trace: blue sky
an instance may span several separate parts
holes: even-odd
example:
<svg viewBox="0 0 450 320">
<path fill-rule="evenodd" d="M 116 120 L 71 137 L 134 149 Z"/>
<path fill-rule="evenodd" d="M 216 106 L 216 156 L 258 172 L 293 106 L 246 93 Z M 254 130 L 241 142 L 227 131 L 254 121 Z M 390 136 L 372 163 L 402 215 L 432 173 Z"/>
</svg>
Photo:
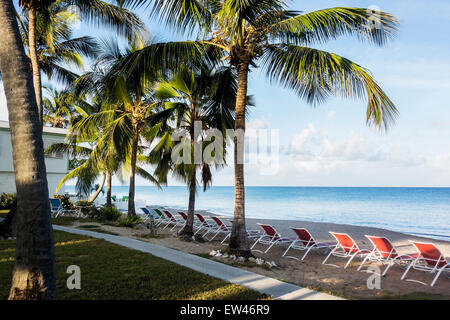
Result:
<svg viewBox="0 0 450 320">
<path fill-rule="evenodd" d="M 270 84 L 263 74 L 257 70 L 251 71 L 249 93 L 255 96 L 256 105 L 252 110 L 247 124 L 248 128 L 261 128 L 278 131 L 280 140 L 279 169 L 275 174 L 261 174 L 261 166 L 255 165 L 246 168 L 246 185 L 364 186 L 450 186 L 450 114 L 448 96 L 450 89 L 450 63 L 448 57 L 450 50 L 450 2 L 446 0 L 421 1 L 417 0 L 373 1 L 317 0 L 312 1 L 292 1 L 291 8 L 306 12 L 334 6 L 363 7 L 375 6 L 398 17 L 401 23 L 397 37 L 386 46 L 379 48 L 349 37 L 343 37 L 328 43 L 321 48 L 348 58 L 369 69 L 385 91 L 395 103 L 400 113 L 395 125 L 386 133 L 374 130 L 365 125 L 366 101 L 357 101 L 334 98 L 314 108 L 298 98 L 293 92 Z M 157 23 L 149 21 L 146 13 L 141 10 L 139 15 L 147 22 L 151 34 L 158 39 L 167 40 L 181 37 L 170 33 Z M 234 183 L 233 170 L 231 166 L 215 174 L 214 181 L 215 185 L 230 185 Z M 82 27 L 76 34 L 106 35 L 105 31 L 97 31 Z M 7 119 L 5 104 L 3 96 L 0 100 L 0 119 Z M 146 184 L 143 180 L 138 180 L 138 184 Z M 180 184 L 172 180 L 171 184 Z"/>
</svg>

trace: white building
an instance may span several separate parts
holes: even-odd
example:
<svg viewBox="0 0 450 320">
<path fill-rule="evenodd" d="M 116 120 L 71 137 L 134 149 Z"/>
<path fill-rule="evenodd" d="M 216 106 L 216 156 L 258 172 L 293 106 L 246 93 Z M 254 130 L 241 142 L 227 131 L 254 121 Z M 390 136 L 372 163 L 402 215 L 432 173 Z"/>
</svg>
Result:
<svg viewBox="0 0 450 320">
<path fill-rule="evenodd" d="M 14 173 L 9 122 L 0 120 L 0 193 L 3 192 L 9 193 L 16 192 Z M 68 172 L 68 159 L 67 155 L 62 153 L 49 156 L 45 155 L 45 161 L 47 173 L 47 177 L 50 197 L 53 195 L 57 186 L 61 180 Z M 67 131 L 66 129 L 48 127 L 44 127 L 43 134 L 44 147 L 46 148 L 52 144 L 64 142 Z M 64 193 L 64 186 L 57 193 Z"/>
</svg>

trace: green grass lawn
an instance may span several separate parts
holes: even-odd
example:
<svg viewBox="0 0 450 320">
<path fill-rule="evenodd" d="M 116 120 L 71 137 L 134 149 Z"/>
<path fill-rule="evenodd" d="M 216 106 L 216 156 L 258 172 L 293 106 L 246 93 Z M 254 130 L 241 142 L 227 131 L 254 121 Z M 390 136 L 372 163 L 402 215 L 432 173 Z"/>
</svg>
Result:
<svg viewBox="0 0 450 320">
<path fill-rule="evenodd" d="M 259 293 L 240 286 L 234 285 L 191 270 L 187 268 L 153 256 L 149 254 L 122 247 L 103 240 L 58 231 L 54 231 L 55 241 L 57 276 L 57 299 L 263 299 L 267 297 Z M 0 301 L 8 297 L 14 258 L 15 240 L 0 240 Z M 67 278 L 71 275 L 66 273 L 67 267 L 71 265 L 78 265 L 81 270 L 81 290 L 69 290 L 66 286 Z"/>
</svg>

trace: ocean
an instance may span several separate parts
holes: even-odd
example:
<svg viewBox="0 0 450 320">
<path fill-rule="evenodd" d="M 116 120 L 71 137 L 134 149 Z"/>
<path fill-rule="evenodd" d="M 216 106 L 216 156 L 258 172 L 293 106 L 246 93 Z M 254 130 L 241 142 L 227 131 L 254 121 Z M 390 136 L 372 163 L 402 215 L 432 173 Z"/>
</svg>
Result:
<svg viewBox="0 0 450 320">
<path fill-rule="evenodd" d="M 246 187 L 246 217 L 288 220 L 299 220 L 345 224 L 374 227 L 446 240 L 450 240 L 450 188 L 396 188 L 364 187 L 251 187 Z M 143 204 L 165 206 L 180 209 L 186 209 L 188 202 L 188 187 L 178 186 L 165 187 L 161 190 L 151 186 L 136 186 L 136 193 L 137 206 Z M 196 199 L 196 209 L 229 216 L 233 216 L 234 196 L 234 187 L 213 186 L 205 192 L 199 187 Z M 113 186 L 112 193 L 120 197 L 128 194 L 128 186 Z M 66 186 L 66 192 L 74 193 L 73 186 Z"/>
</svg>

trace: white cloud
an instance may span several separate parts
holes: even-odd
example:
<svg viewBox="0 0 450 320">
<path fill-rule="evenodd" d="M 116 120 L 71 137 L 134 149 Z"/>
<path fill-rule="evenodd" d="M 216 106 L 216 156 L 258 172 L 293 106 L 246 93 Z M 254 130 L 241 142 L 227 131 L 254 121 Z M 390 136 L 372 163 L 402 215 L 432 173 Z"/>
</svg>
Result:
<svg viewBox="0 0 450 320">
<path fill-rule="evenodd" d="M 269 124 L 265 119 L 261 118 L 262 119 L 255 119 L 248 122 L 247 122 L 246 126 L 246 130 L 252 130 L 267 129 L 269 128 Z"/>
<path fill-rule="evenodd" d="M 293 137 L 289 150 L 286 155 L 296 168 L 312 172 L 324 171 L 328 172 L 337 168 L 342 168 L 343 166 L 368 165 L 372 166 L 377 163 L 392 167 L 405 166 L 418 166 L 426 163 L 427 159 L 423 155 L 416 153 L 407 145 L 398 145 L 388 146 L 380 145 L 370 140 L 360 133 L 351 131 L 345 138 L 335 138 L 331 136 L 325 128 L 316 128 L 313 124 L 309 124 L 309 126 Z"/>
<path fill-rule="evenodd" d="M 336 113 L 336 111 L 334 110 L 332 110 L 328 112 L 327 116 L 332 119 L 335 117 Z"/>
</svg>

